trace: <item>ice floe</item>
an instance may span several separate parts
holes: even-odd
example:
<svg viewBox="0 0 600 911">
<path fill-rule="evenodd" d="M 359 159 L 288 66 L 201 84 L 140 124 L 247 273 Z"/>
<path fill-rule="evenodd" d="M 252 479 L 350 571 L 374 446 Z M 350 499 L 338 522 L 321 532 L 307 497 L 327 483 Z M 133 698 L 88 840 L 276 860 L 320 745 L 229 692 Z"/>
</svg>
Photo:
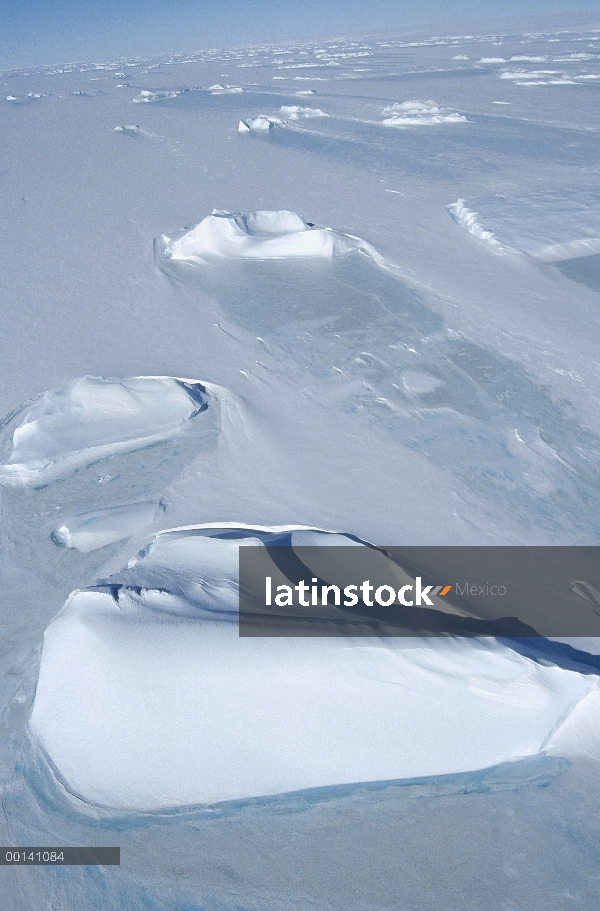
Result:
<svg viewBox="0 0 600 911">
<path fill-rule="evenodd" d="M 346 544 L 360 547 L 358 540 L 308 529 L 198 526 L 161 533 L 124 569 L 92 589 L 74 592 L 46 630 L 30 728 L 67 789 L 87 802 L 114 810 L 150 811 L 168 807 L 204 804 L 353 782 L 398 779 L 478 769 L 540 753 L 568 714 L 596 688 L 595 678 L 531 660 L 493 640 L 341 638 L 239 638 L 237 625 L 238 551 L 239 546 Z"/>
<path fill-rule="evenodd" d="M 74 470 L 120 452 L 131 451 L 177 436 L 184 430 L 186 423 L 208 407 L 207 387 L 194 380 L 183 380 L 171 377 L 135 377 L 123 379 L 110 379 L 86 376 L 43 394 L 24 410 L 24 414 L 13 434 L 10 455 L 0 467 L 0 485 L 20 485 L 41 486 L 62 477 Z"/>
<path fill-rule="evenodd" d="M 259 211 L 248 214 L 215 210 L 192 229 L 175 238 L 165 235 L 157 239 L 165 259 L 203 264 L 211 261 L 225 259 L 282 259 L 304 257 L 313 257 L 330 259 L 335 256 L 347 254 L 361 247 L 361 243 L 355 238 L 336 232 L 329 228 L 312 226 L 292 211 Z"/>
<path fill-rule="evenodd" d="M 556 261 L 600 253 L 600 189 L 586 188 L 510 197 L 500 196 L 474 198 L 470 200 L 461 199 L 446 208 L 456 222 L 481 239 L 485 240 L 497 249 L 517 249 L 543 261 Z"/>
<path fill-rule="evenodd" d="M 385 107 L 382 112 L 385 116 L 383 125 L 393 127 L 402 127 L 467 122 L 467 118 L 463 115 L 444 109 L 432 101 L 421 102 L 417 101 L 400 102 Z"/>
<path fill-rule="evenodd" d="M 165 508 L 163 502 L 151 501 L 101 509 L 64 519 L 52 532 L 52 540 L 59 546 L 75 549 L 83 553 L 88 553 L 129 537 L 135 532 L 151 525 L 153 521 Z"/>
</svg>

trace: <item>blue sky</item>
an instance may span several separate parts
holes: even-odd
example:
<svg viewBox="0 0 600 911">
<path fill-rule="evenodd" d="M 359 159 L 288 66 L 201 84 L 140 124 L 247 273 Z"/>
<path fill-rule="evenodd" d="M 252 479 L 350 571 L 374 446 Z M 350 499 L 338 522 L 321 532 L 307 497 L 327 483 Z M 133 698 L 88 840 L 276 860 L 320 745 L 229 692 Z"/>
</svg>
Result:
<svg viewBox="0 0 600 911">
<path fill-rule="evenodd" d="M 36 64 L 107 59 L 131 55 L 146 55 L 306 37 L 330 36 L 390 30 L 412 29 L 432 25 L 474 24 L 478 21 L 539 14 L 562 15 L 564 22 L 569 15 L 588 11 L 600 21 L 600 0 L 300 0 L 228 0 L 103 0 L 99 5 L 92 0 L 0 0 L 0 68 Z"/>
</svg>

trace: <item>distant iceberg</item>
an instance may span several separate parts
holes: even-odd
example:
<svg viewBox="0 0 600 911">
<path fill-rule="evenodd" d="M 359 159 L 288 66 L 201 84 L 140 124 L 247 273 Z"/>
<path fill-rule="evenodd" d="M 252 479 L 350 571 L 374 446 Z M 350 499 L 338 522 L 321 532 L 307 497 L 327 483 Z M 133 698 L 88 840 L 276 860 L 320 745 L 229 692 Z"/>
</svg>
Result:
<svg viewBox="0 0 600 911">
<path fill-rule="evenodd" d="M 138 125 L 131 125 L 119 125 L 114 128 L 114 131 L 129 136 L 137 136 L 144 135 L 145 131 L 141 129 Z"/>
<path fill-rule="evenodd" d="M 543 261 L 557 261 L 600 253 L 600 189 L 586 188 L 510 197 L 500 196 L 474 198 L 470 200 L 460 199 L 446 208 L 455 222 L 498 249 L 518 250 Z"/>
<path fill-rule="evenodd" d="M 119 452 L 132 451 L 174 437 L 183 431 L 186 423 L 208 407 L 208 394 L 205 386 L 195 380 L 182 380 L 171 377 L 138 377 L 119 379 L 86 376 L 43 394 L 28 408 L 13 434 L 11 452 L 4 464 L 0 464 L 0 485 L 27 485 L 36 487 L 64 477 L 72 471 Z"/>
<path fill-rule="evenodd" d="M 403 127 L 468 122 L 465 116 L 448 110 L 441 107 L 432 101 L 421 102 L 417 101 L 407 101 L 409 102 L 398 103 L 385 107 L 382 112 L 385 116 L 383 124 L 390 127 Z"/>
<path fill-rule="evenodd" d="M 165 235 L 158 239 L 166 259 L 201 264 L 220 259 L 282 259 L 304 257 L 330 258 L 349 253 L 361 246 L 357 239 L 338 233 L 327 227 L 315 227 L 306 222 L 297 214 L 288 210 L 270 211 L 259 211 L 247 214 L 213 209 L 213 213 L 193 228 L 175 239 Z"/>
<path fill-rule="evenodd" d="M 313 118 L 329 117 L 330 115 L 320 109 L 316 108 L 305 107 L 297 105 L 285 105 L 280 108 L 280 116 L 263 114 L 257 117 L 244 120 L 240 120 L 238 128 L 238 132 L 245 133 L 252 131 L 257 131 L 262 132 L 271 130 L 277 126 L 285 126 L 288 121 L 294 121 Z M 313 94 L 313 91 L 309 91 L 295 94 Z"/>
<path fill-rule="evenodd" d="M 267 131 L 272 130 L 275 126 L 280 124 L 282 122 L 277 118 L 270 117 L 263 115 L 246 120 L 240 120 L 238 128 L 238 132 L 245 133 L 252 131 Z"/>
<path fill-rule="evenodd" d="M 311 108 L 294 105 L 292 106 L 282 106 L 280 109 L 281 114 L 286 118 L 290 120 L 294 120 L 319 117 L 328 117 L 329 115 L 320 109 L 316 108 Z"/>
<path fill-rule="evenodd" d="M 139 96 L 132 99 L 133 103 L 150 103 L 161 99 L 174 98 L 180 93 L 177 91 L 159 91 L 155 92 L 146 90 L 142 90 Z"/>
<path fill-rule="evenodd" d="M 208 91 L 213 95 L 232 94 L 239 94 L 243 92 L 242 87 L 238 86 L 223 85 L 223 84 L 218 83 L 209 87 Z"/>
</svg>

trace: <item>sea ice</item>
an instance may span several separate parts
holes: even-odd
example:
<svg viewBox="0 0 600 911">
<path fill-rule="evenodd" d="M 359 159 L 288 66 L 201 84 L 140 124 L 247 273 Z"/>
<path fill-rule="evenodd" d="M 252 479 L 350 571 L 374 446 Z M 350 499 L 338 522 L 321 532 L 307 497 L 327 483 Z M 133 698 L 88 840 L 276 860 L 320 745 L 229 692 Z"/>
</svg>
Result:
<svg viewBox="0 0 600 911">
<path fill-rule="evenodd" d="M 493 640 L 427 639 L 239 638 L 236 621 L 238 545 L 294 542 L 290 531 L 201 527 L 162 533 L 127 568 L 106 580 L 100 588 L 74 592 L 47 628 L 30 724 L 32 731 L 69 791 L 86 801 L 108 808 L 138 811 L 249 798 L 329 785 L 436 775 L 478 769 L 540 753 L 577 705 L 596 688 L 596 678 L 533 661 Z M 298 529 L 296 544 L 317 543 L 327 535 Z"/>
<path fill-rule="evenodd" d="M 31 405 L 14 431 L 10 455 L 4 464 L 0 464 L 0 485 L 19 485 L 40 486 L 63 477 L 71 471 L 119 452 L 132 451 L 175 436 L 182 432 L 187 422 L 209 406 L 206 388 L 197 381 L 163 377 L 135 377 L 123 379 L 110 379 L 86 376 L 44 394 Z"/>
</svg>

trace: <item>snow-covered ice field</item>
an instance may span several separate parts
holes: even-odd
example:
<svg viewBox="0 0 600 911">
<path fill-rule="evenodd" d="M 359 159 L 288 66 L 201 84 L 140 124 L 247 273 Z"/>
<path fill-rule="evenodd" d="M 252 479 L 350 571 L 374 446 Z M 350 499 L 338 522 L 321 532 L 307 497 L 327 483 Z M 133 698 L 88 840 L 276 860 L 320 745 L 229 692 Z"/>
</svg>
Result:
<svg viewBox="0 0 600 911">
<path fill-rule="evenodd" d="M 402 41 L 398 37 L 281 45 L 0 72 L 1 209 L 0 546 L 2 648 L 0 652 L 0 842 L 5 845 L 121 845 L 121 867 L 1 868 L 0 905 L 19 911 L 240 911 L 434 911 L 597 911 L 599 904 L 600 649 L 596 640 L 238 638 L 237 622 L 238 547 L 270 544 L 591 545 L 600 544 L 600 145 L 600 31 L 543 31 Z"/>
</svg>

